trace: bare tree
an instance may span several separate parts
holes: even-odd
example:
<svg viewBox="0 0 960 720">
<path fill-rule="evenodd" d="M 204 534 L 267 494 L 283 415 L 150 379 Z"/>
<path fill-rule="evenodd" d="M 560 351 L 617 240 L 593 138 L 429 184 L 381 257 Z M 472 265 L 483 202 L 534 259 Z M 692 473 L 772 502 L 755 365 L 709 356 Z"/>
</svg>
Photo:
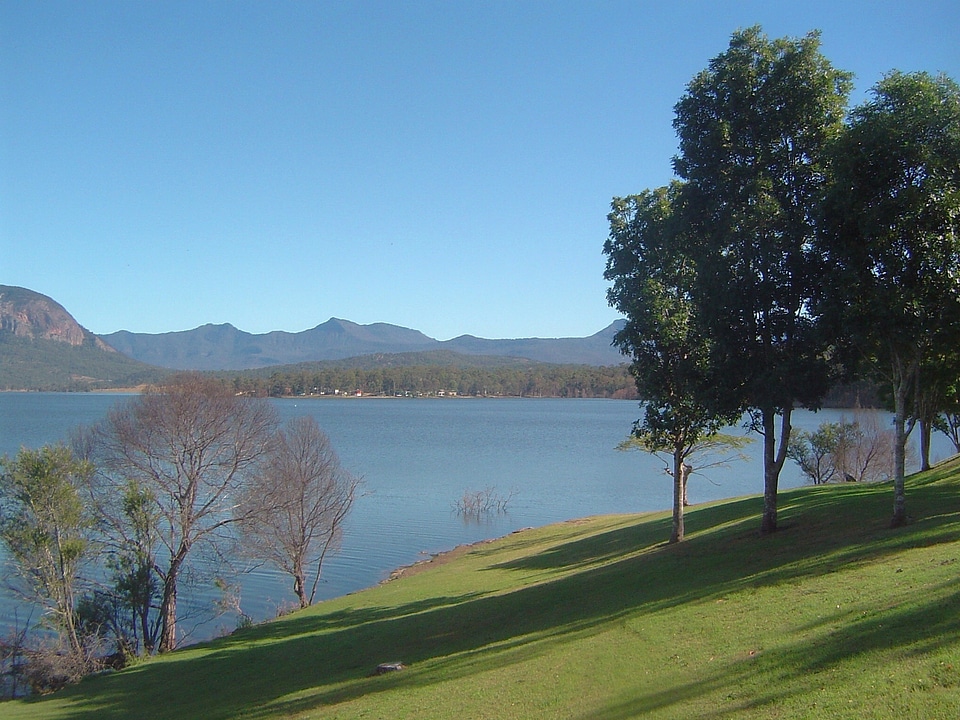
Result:
<svg viewBox="0 0 960 720">
<path fill-rule="evenodd" d="M 162 653 L 177 647 L 177 587 L 189 553 L 202 543 L 216 549 L 229 540 L 225 530 L 240 519 L 239 502 L 245 487 L 254 479 L 268 457 L 277 424 L 276 413 L 266 400 L 237 397 L 220 382 L 194 373 L 175 376 L 164 385 L 148 391 L 111 413 L 96 432 L 98 475 L 95 490 L 102 498 L 126 498 L 134 492 L 139 499 L 152 505 L 137 516 L 151 518 L 156 524 L 155 532 L 137 528 L 141 538 L 154 537 L 159 551 L 151 553 L 153 568 L 161 582 L 160 601 L 161 632 L 157 649 Z M 125 522 L 120 513 L 107 513 L 121 527 Z"/>
<path fill-rule="evenodd" d="M 856 409 L 852 423 L 842 419 L 841 424 L 850 428 L 841 438 L 833 453 L 838 472 L 843 478 L 863 482 L 877 482 L 890 480 L 894 476 L 895 468 L 895 452 L 896 435 L 893 427 L 881 428 L 878 412 Z M 905 448 L 905 461 L 913 461 L 910 448 Z"/>
<path fill-rule="evenodd" d="M 517 493 L 517 490 L 512 490 L 506 494 L 502 494 L 495 487 L 491 486 L 481 490 L 464 490 L 463 495 L 454 504 L 454 511 L 466 520 L 478 521 L 484 516 L 508 513 L 508 506 Z"/>
<path fill-rule="evenodd" d="M 823 422 L 815 432 L 793 431 L 787 455 L 798 464 L 802 472 L 816 484 L 823 484 L 836 480 L 864 482 L 886 481 L 893 477 L 895 432 L 892 428 L 882 429 L 878 421 L 878 413 L 857 409 L 852 422 L 843 418 L 837 423 Z"/>
<path fill-rule="evenodd" d="M 325 433 L 311 416 L 291 420 L 279 434 L 264 472 L 253 478 L 247 488 L 241 513 L 243 517 L 242 528 L 246 551 L 253 556 L 270 562 L 294 578 L 294 589 L 302 609 L 313 603 L 321 573 L 322 564 L 327 553 L 337 548 L 341 538 L 343 523 L 353 504 L 360 480 L 344 470 Z M 313 574 L 308 590 L 308 574 Z"/>
</svg>

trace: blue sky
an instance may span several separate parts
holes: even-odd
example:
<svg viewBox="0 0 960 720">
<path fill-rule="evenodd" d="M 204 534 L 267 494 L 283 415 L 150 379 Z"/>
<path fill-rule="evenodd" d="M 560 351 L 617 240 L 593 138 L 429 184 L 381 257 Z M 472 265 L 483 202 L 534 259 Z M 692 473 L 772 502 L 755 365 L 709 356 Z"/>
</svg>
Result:
<svg viewBox="0 0 960 720">
<path fill-rule="evenodd" d="M 0 284 L 24 286 L 52 296 L 93 332 L 166 332 L 226 321 L 248 332 L 302 331 L 335 316 L 361 323 L 389 322 L 444 339 L 467 333 L 490 338 L 584 336 L 598 331 L 618 317 L 606 304 L 603 250 L 610 199 L 669 182 L 674 152 L 673 108 L 692 76 L 726 48 L 732 31 L 758 23 L 771 38 L 822 30 L 822 51 L 837 67 L 856 73 L 855 102 L 889 69 L 943 71 L 960 81 L 960 2 L 916 2 L 509 2 L 7 2 L 0 4 Z"/>
</svg>

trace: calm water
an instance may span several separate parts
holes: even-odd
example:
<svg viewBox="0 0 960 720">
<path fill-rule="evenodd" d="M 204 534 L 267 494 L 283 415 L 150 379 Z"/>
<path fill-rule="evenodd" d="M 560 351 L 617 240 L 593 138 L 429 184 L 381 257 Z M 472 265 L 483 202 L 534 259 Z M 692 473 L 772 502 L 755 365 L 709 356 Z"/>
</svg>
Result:
<svg viewBox="0 0 960 720">
<path fill-rule="evenodd" d="M 642 452 L 617 452 L 615 446 L 628 435 L 640 409 L 634 401 L 527 399 L 341 399 L 273 400 L 282 419 L 311 414 L 328 434 L 346 469 L 364 478 L 363 490 L 347 523 L 342 551 L 326 561 L 317 599 L 333 597 L 378 583 L 393 569 L 463 543 L 500 536 L 520 528 L 596 514 L 666 509 L 672 505 L 671 483 L 659 460 Z M 20 446 L 34 447 L 66 438 L 72 428 L 100 420 L 115 403 L 128 401 L 127 395 L 0 393 L 0 453 L 15 454 Z M 760 442 L 754 442 L 748 451 L 753 459 L 692 476 L 689 491 L 691 503 L 762 492 Z M 256 620 L 274 616 L 279 606 L 292 603 L 291 582 L 275 572 L 262 568 L 242 576 L 241 608 Z M 452 509 L 463 493 L 492 487 L 502 494 L 515 493 L 507 512 L 479 523 L 463 521 Z M 794 424 L 807 429 L 842 415 L 838 410 L 818 413 L 799 412 Z M 0 587 L 0 633 L 12 621 L 15 604 L 9 594 Z M 193 639 L 234 626 L 233 616 L 200 625 Z M 804 482 L 794 464 L 787 462 L 780 487 L 792 487 Z M 949 442 L 937 435 L 933 460 L 949 455 Z M 210 605 L 213 593 L 194 591 L 201 609 Z"/>
</svg>

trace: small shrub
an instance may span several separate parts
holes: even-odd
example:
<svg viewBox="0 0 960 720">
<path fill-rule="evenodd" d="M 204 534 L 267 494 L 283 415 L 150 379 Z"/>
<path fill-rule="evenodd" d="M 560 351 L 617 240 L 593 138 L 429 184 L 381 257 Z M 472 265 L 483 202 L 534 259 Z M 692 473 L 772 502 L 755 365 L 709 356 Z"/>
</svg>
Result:
<svg viewBox="0 0 960 720">
<path fill-rule="evenodd" d="M 893 473 L 893 451 L 895 438 L 893 430 L 881 428 L 875 413 L 857 411 L 852 422 L 843 418 L 837 423 L 823 423 L 812 433 L 807 431 L 793 432 L 786 454 L 797 463 L 804 474 L 815 484 L 823 484 L 833 481 L 875 482 L 889 480 Z"/>
<path fill-rule="evenodd" d="M 38 640 L 31 642 L 19 635 L 0 641 L 0 663 L 3 669 L 3 691 L 5 697 L 21 697 L 29 694 L 38 695 L 54 692 L 80 680 L 104 667 L 104 659 L 89 652 L 76 652 L 61 643 Z"/>
<path fill-rule="evenodd" d="M 458 515 L 471 519 L 478 519 L 484 516 L 495 514 L 502 514 L 507 512 L 509 504 L 518 492 L 514 489 L 505 495 L 499 493 L 495 487 L 489 487 L 482 490 L 471 491 L 467 489 L 454 505 L 454 509 Z"/>
</svg>

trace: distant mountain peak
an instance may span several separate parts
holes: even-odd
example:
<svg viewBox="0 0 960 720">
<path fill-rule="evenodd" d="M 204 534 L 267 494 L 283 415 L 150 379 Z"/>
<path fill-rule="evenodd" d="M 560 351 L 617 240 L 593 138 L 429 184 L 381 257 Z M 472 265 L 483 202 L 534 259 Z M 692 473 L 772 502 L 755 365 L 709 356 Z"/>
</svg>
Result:
<svg viewBox="0 0 960 720">
<path fill-rule="evenodd" d="M 105 351 L 114 352 L 113 348 L 81 326 L 63 306 L 47 296 L 32 290 L 15 286 L 0 285 L 0 331 L 10 333 L 16 337 L 59 341 L 74 346 L 92 344 Z"/>
<path fill-rule="evenodd" d="M 613 334 L 620 326 L 619 321 L 587 338 L 534 338 L 491 340 L 468 335 L 441 342 L 417 330 L 382 322 L 362 324 L 340 318 L 332 318 L 308 330 L 294 333 L 277 331 L 261 334 L 251 334 L 238 330 L 231 325 L 205 325 L 190 331 L 157 335 L 121 332 L 105 336 L 121 353 L 150 364 L 168 368 L 202 370 L 237 370 L 310 362 L 340 360 L 368 355 L 428 352 L 442 350 L 466 355 L 522 358 L 529 361 L 561 364 L 618 365 L 626 361 L 611 343 Z"/>
</svg>

